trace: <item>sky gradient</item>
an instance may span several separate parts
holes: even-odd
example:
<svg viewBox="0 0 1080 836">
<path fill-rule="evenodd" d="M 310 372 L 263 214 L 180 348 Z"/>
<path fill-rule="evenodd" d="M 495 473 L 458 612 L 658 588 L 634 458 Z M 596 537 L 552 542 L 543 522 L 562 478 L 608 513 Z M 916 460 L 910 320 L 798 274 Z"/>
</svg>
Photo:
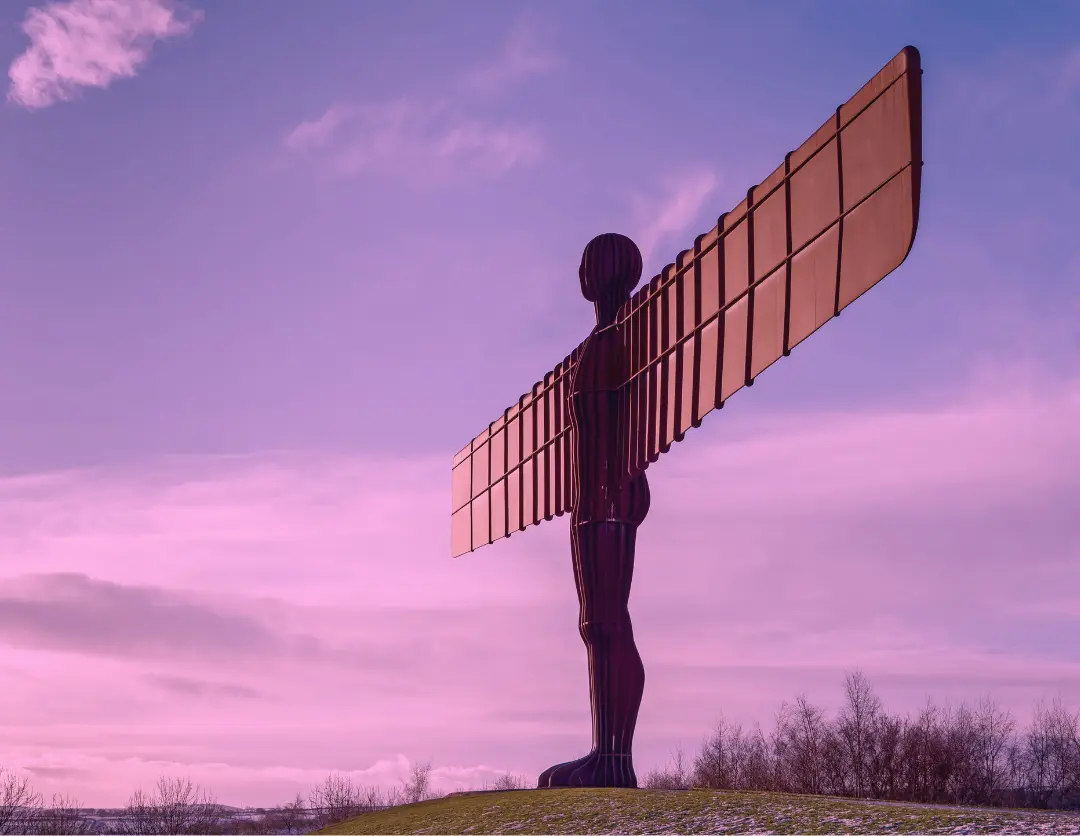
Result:
<svg viewBox="0 0 1080 836">
<path fill-rule="evenodd" d="M 588 749 L 588 685 L 564 517 L 455 561 L 449 558 L 450 457 L 584 338 L 594 321 L 575 278 L 582 247 L 598 232 L 621 231 L 639 242 L 649 278 L 733 206 L 906 43 L 921 49 L 924 71 L 924 167 L 920 230 L 906 264 L 730 402 L 649 471 L 654 505 L 640 532 L 631 610 L 647 678 L 634 751 L 641 775 L 681 744 L 691 751 L 719 717 L 768 725 L 778 704 L 802 691 L 832 711 L 846 671 L 862 668 L 890 710 L 913 711 L 930 695 L 953 703 L 991 694 L 1024 721 L 1039 696 L 1080 704 L 1080 336 L 1080 197 L 1080 6 L 1074 3 L 876 3 L 356 2 L 71 0 L 0 8 L 0 55 L 10 68 L 0 139 L 0 764 L 91 805 L 118 805 L 162 774 L 189 775 L 230 804 L 279 804 L 337 769 L 364 783 L 394 783 L 415 760 L 433 760 L 437 788 L 475 787 L 507 770 L 529 776 Z"/>
</svg>

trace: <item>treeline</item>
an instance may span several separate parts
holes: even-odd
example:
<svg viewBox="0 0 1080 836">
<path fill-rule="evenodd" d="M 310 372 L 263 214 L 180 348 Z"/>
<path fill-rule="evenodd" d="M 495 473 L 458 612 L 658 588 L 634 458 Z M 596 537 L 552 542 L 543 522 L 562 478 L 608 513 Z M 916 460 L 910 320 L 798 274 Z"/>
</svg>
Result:
<svg viewBox="0 0 1080 836">
<path fill-rule="evenodd" d="M 929 701 L 916 715 L 901 717 L 889 714 L 861 671 L 845 677 L 843 706 L 830 721 L 823 710 L 801 695 L 792 703 L 782 704 L 768 735 L 756 724 L 751 730 L 721 720 L 690 763 L 679 749 L 667 767 L 648 773 L 642 785 L 652 788 L 706 788 L 773 791 L 940 804 L 1080 810 L 1080 712 L 1069 712 L 1059 700 L 1036 705 L 1030 727 L 1018 730 L 1014 717 L 987 697 L 974 706 L 963 704 L 949 710 Z"/>
<path fill-rule="evenodd" d="M 25 778 L 0 768 L 0 834 L 42 834 L 46 836 L 63 836 L 67 834 L 201 834 L 305 834 L 364 812 L 439 797 L 430 784 L 431 762 L 414 765 L 409 776 L 398 786 L 388 790 L 356 784 L 348 777 L 332 773 L 305 798 L 301 793 L 290 803 L 273 808 L 238 811 L 220 804 L 210 793 L 187 779 L 161 777 L 153 791 L 136 790 L 122 811 L 86 810 L 73 799 L 57 795 L 47 804 Z M 523 789 L 526 785 L 524 776 L 501 775 L 489 789 Z"/>
</svg>

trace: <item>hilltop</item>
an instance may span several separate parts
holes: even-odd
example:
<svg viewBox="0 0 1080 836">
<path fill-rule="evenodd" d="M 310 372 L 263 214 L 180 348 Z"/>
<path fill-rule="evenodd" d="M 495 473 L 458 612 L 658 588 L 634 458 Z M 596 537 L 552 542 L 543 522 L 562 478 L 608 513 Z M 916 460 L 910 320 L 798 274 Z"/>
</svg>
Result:
<svg viewBox="0 0 1080 836">
<path fill-rule="evenodd" d="M 674 791 L 662 790 L 557 789 L 455 793 L 444 798 L 366 813 L 318 832 L 328 834 L 390 834 L 423 833 L 445 834 L 534 833 L 826 833 L 985 833 L 1006 832 L 1080 834 L 1080 813 L 937 806 L 776 793 L 699 790 Z"/>
</svg>

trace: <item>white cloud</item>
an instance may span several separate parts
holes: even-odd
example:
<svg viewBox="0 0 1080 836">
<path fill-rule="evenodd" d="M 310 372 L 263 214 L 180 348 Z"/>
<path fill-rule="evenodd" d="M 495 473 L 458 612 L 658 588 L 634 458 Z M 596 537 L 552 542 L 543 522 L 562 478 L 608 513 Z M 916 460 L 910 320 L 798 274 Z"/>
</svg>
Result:
<svg viewBox="0 0 1080 836">
<path fill-rule="evenodd" d="M 494 94 L 504 91 L 530 77 L 546 73 L 560 66 L 560 59 L 554 53 L 544 49 L 538 44 L 535 29 L 531 26 L 522 24 L 515 28 L 505 42 L 501 51 L 491 63 L 478 67 L 465 77 L 466 87 L 477 92 Z"/>
<path fill-rule="evenodd" d="M 439 182 L 453 175 L 499 177 L 512 169 L 536 163 L 543 155 L 543 141 L 534 127 L 493 122 L 465 115 L 445 102 L 427 102 L 405 98 L 389 103 L 359 107 L 333 106 L 317 119 L 301 123 L 286 136 L 285 148 L 333 174 L 345 177 L 374 172 L 399 176 L 421 183 Z"/>
<path fill-rule="evenodd" d="M 21 27 L 30 39 L 30 46 L 14 60 L 9 69 L 9 100 L 27 109 L 39 109 L 74 98 L 80 89 L 88 87 L 105 88 L 118 79 L 134 77 L 145 63 L 155 42 L 188 33 L 201 18 L 201 13 L 167 0 L 67 0 L 29 8 Z"/>
<path fill-rule="evenodd" d="M 420 185 L 429 185 L 459 176 L 493 178 L 536 163 L 544 156 L 544 141 L 535 126 L 496 119 L 479 112 L 481 96 L 502 93 L 526 79 L 559 66 L 556 56 L 538 47 L 532 27 L 517 26 L 492 62 L 479 67 L 450 84 L 450 92 L 442 99 L 424 99 L 406 96 L 382 102 L 331 106 L 317 118 L 302 122 L 286 134 L 283 144 L 288 153 L 335 177 L 347 177 L 375 173 L 399 177 Z"/>
<path fill-rule="evenodd" d="M 705 201 L 714 191 L 718 183 L 717 173 L 709 169 L 699 169 L 676 177 L 667 183 L 661 197 L 652 200 L 637 195 L 633 200 L 635 214 L 638 218 L 636 240 L 647 268 L 650 259 L 654 256 L 659 245 L 667 242 L 673 234 L 687 232 L 690 226 L 698 217 Z M 689 245 L 685 242 L 674 244 L 675 249 L 666 257 L 666 262 L 672 261 L 678 250 L 684 249 Z M 690 232 L 691 240 L 693 235 L 707 230 L 703 228 Z"/>
<path fill-rule="evenodd" d="M 309 121 L 302 122 L 286 136 L 285 144 L 288 149 L 295 151 L 302 151 L 319 148 L 331 140 L 340 127 L 347 123 L 352 116 L 351 109 L 343 106 L 332 106 L 319 118 Z"/>
<path fill-rule="evenodd" d="M 471 158 L 490 173 L 501 174 L 517 166 L 530 164 L 538 159 L 542 151 L 542 143 L 534 130 L 509 126 L 489 126 L 476 122 L 461 122 L 448 129 L 438 142 L 437 151 L 442 158 Z"/>
</svg>

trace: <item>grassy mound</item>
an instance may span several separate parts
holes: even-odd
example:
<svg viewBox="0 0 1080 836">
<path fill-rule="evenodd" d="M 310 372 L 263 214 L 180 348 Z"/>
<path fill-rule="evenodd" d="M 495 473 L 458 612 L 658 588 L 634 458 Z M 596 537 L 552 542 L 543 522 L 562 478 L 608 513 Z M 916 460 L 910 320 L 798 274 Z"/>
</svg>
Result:
<svg viewBox="0 0 1080 836">
<path fill-rule="evenodd" d="M 920 833 L 1029 833 L 1080 834 L 1080 813 L 958 808 L 769 793 L 700 790 L 678 791 L 586 789 L 558 789 L 454 794 L 440 799 L 364 814 L 319 832 L 330 834 L 480 834 L 503 833 L 527 834 L 672 833 Z"/>
</svg>

